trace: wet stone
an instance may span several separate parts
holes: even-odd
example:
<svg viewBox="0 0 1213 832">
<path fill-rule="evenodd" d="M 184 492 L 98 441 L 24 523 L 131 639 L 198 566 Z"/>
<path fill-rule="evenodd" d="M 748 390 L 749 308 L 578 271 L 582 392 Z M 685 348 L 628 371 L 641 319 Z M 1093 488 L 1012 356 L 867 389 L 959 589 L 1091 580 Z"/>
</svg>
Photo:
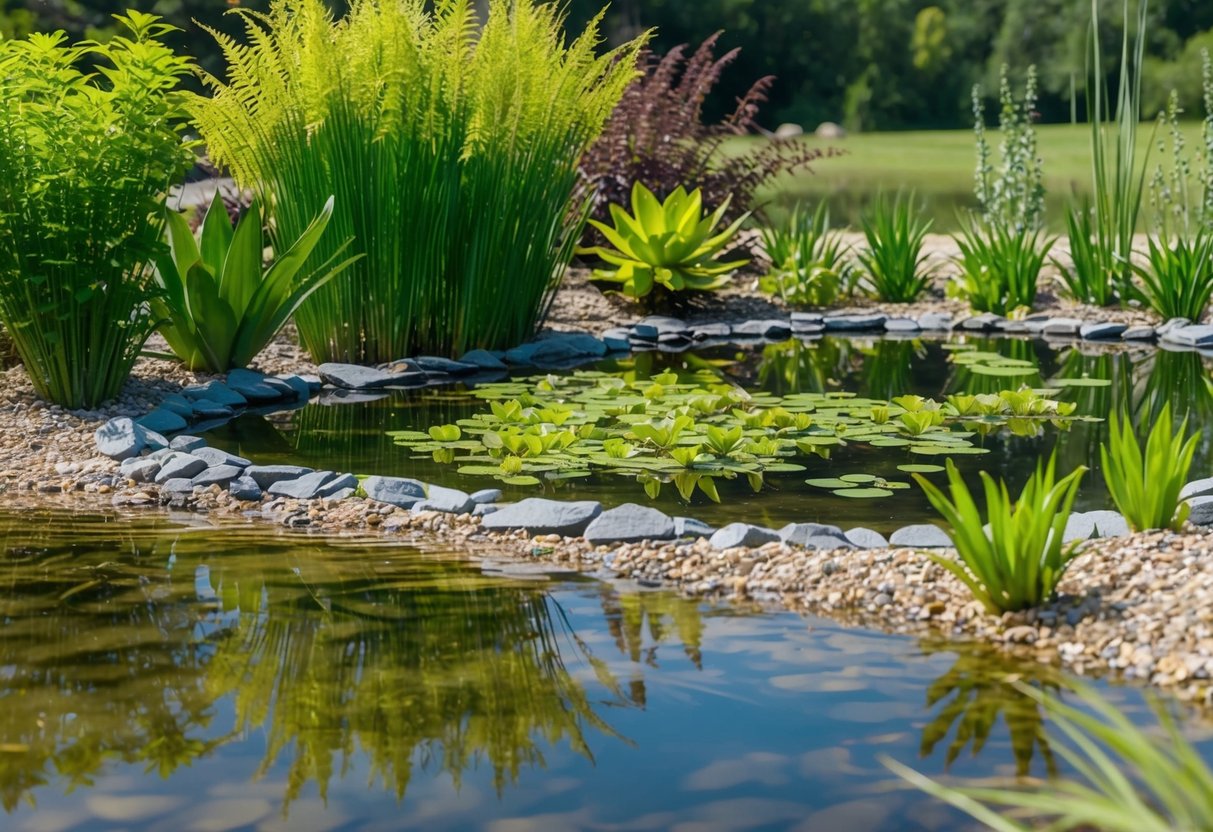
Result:
<svg viewBox="0 0 1213 832">
<path fill-rule="evenodd" d="M 707 323 L 694 326 L 691 332 L 691 337 L 698 342 L 709 338 L 728 338 L 732 333 L 732 328 L 729 324 L 723 323 Z"/>
<path fill-rule="evenodd" d="M 194 413 L 200 418 L 220 418 L 230 416 L 235 412 L 232 407 L 218 403 L 208 399 L 199 399 L 194 404 Z"/>
<path fill-rule="evenodd" d="M 253 465 L 245 469 L 245 475 L 254 480 L 260 488 L 267 489 L 272 485 L 281 481 L 294 480 L 313 472 L 313 469 L 300 466 L 286 465 Z"/>
<path fill-rule="evenodd" d="M 229 492 L 234 499 L 245 501 L 253 501 L 261 499 L 263 492 L 261 488 L 254 479 L 246 475 L 236 477 L 228 486 Z"/>
<path fill-rule="evenodd" d="M 1157 336 L 1155 328 L 1151 326 L 1134 326 L 1126 329 L 1120 336 L 1123 341 L 1153 341 Z"/>
<path fill-rule="evenodd" d="M 272 495 L 302 500 L 313 499 L 322 495 L 324 487 L 336 477 L 336 473 L 329 471 L 315 471 L 293 479 L 281 479 L 270 484 L 265 490 Z M 256 479 L 256 475 L 249 473 Z M 252 472 L 253 468 L 247 469 Z"/>
<path fill-rule="evenodd" d="M 190 453 L 206 446 L 205 440 L 199 437 L 185 434 L 179 434 L 170 441 L 169 446 L 172 450 Z"/>
<path fill-rule="evenodd" d="M 704 522 L 695 518 L 681 517 L 674 517 L 674 531 L 675 537 L 710 537 L 717 529 Z"/>
<path fill-rule="evenodd" d="M 411 375 L 407 373 L 393 373 L 373 368 L 350 364 L 334 363 L 322 363 L 318 369 L 321 379 L 326 383 L 341 388 L 355 390 L 363 390 L 380 388 L 401 383 L 401 376 Z"/>
<path fill-rule="evenodd" d="M 1191 510 L 1188 520 L 1195 525 L 1204 526 L 1213 526 L 1213 495 L 1209 496 L 1198 496 L 1187 500 Z"/>
<path fill-rule="evenodd" d="M 857 527 L 846 531 L 845 536 L 848 541 L 857 547 L 863 549 L 875 549 L 888 547 L 889 542 L 885 536 L 873 530 L 863 527 Z"/>
<path fill-rule="evenodd" d="M 883 314 L 852 314 L 830 315 L 824 317 L 824 323 L 827 332 L 842 331 L 873 331 L 883 329 L 887 316 Z"/>
<path fill-rule="evenodd" d="M 1209 495 L 1213 495 L 1213 477 L 1194 480 L 1188 483 L 1182 488 L 1179 494 L 1179 499 L 1187 499 L 1193 497 Z"/>
<path fill-rule="evenodd" d="M 318 496 L 333 499 L 342 499 L 353 494 L 358 486 L 358 480 L 353 474 L 345 473 L 337 475 L 333 480 L 326 483 L 318 492 Z"/>
<path fill-rule="evenodd" d="M 413 505 L 412 509 L 416 512 L 427 511 L 435 511 L 444 513 L 459 514 L 471 513 L 476 504 L 469 494 L 461 490 L 434 485 L 429 485 L 425 499 Z"/>
<path fill-rule="evenodd" d="M 983 313 L 978 315 L 967 318 L 960 322 L 959 328 L 968 331 L 993 331 L 1000 328 L 1001 323 L 1006 320 L 1001 316 L 991 313 Z"/>
<path fill-rule="evenodd" d="M 243 469 L 251 465 L 251 461 L 247 459 L 216 448 L 206 447 L 201 447 L 193 451 L 193 455 L 206 461 L 209 466 L 227 465 Z"/>
<path fill-rule="evenodd" d="M 1203 324 L 1177 327 L 1170 330 L 1163 336 L 1164 340 L 1177 345 L 1193 347 L 1201 347 L 1213 345 L 1213 325 Z"/>
<path fill-rule="evenodd" d="M 945 313 L 933 312 L 928 312 L 919 316 L 918 321 L 919 326 L 924 330 L 940 331 L 945 330 L 949 330 L 952 328 L 953 320 L 951 315 Z"/>
<path fill-rule="evenodd" d="M 381 476 L 368 476 L 362 482 L 362 489 L 370 499 L 403 508 L 409 508 L 426 497 L 425 489 L 422 483 L 412 479 Z"/>
<path fill-rule="evenodd" d="M 145 428 L 162 434 L 171 433 L 185 429 L 187 425 L 185 418 L 178 414 L 163 408 L 157 408 L 144 415 L 136 420 L 137 424 Z"/>
<path fill-rule="evenodd" d="M 676 333 L 682 334 L 687 332 L 689 326 L 681 319 L 669 316 L 649 315 L 639 321 L 633 328 L 633 333 L 640 334 L 636 331 L 641 327 L 651 328 L 654 332 L 653 339 L 663 334 Z"/>
<path fill-rule="evenodd" d="M 890 318 L 884 322 L 884 328 L 886 332 L 917 332 L 921 330 L 919 323 L 913 319 L 909 318 Z"/>
<path fill-rule="evenodd" d="M 164 458 L 161 468 L 153 480 L 158 483 L 163 484 L 171 479 L 180 478 L 190 479 L 207 468 L 209 464 L 204 460 L 191 454 L 175 453 Z"/>
<path fill-rule="evenodd" d="M 97 429 L 94 434 L 95 444 L 99 453 L 119 461 L 138 456 L 146 446 L 146 430 L 128 417 L 119 417 L 110 420 Z"/>
<path fill-rule="evenodd" d="M 490 369 L 495 370 L 506 369 L 506 365 L 499 356 L 489 351 L 481 349 L 475 349 L 464 354 L 459 360 L 462 363 L 473 364 L 482 369 Z"/>
<path fill-rule="evenodd" d="M 1063 534 L 1063 539 L 1066 543 L 1100 537 L 1113 537 L 1129 535 L 1130 531 L 1125 518 L 1117 512 L 1106 510 L 1096 510 L 1096 511 L 1072 513 L 1068 519 Z"/>
<path fill-rule="evenodd" d="M 1046 320 L 1040 331 L 1045 337 L 1071 337 L 1079 334 L 1084 322 L 1077 318 L 1057 317 Z"/>
<path fill-rule="evenodd" d="M 470 494 L 470 498 L 477 504 L 486 504 L 495 503 L 501 499 L 503 495 L 501 489 L 491 488 L 477 491 Z"/>
<path fill-rule="evenodd" d="M 835 538 L 835 542 L 845 545 L 849 545 L 845 538 L 842 530 L 838 526 L 813 523 L 790 523 L 778 530 L 778 536 L 783 543 L 807 547 L 808 541 L 817 537 L 830 537 Z"/>
<path fill-rule="evenodd" d="M 121 475 L 138 483 L 146 483 L 154 481 L 155 476 L 159 473 L 161 466 L 160 461 L 149 457 L 141 457 L 139 458 L 130 458 L 123 461 L 119 469 Z"/>
<path fill-rule="evenodd" d="M 734 522 L 723 527 L 714 533 L 708 541 L 713 548 L 720 550 L 738 547 L 754 548 L 769 543 L 781 541 L 778 533 L 768 528 L 738 522 Z"/>
<path fill-rule="evenodd" d="M 221 404 L 233 407 L 241 407 L 247 405 L 247 399 L 242 395 L 221 382 L 213 381 L 206 384 L 187 387 L 182 392 L 185 397 L 192 400 L 204 399 Z"/>
<path fill-rule="evenodd" d="M 626 351 L 630 349 L 629 330 L 621 327 L 614 327 L 602 333 L 601 338 L 609 351 Z"/>
<path fill-rule="evenodd" d="M 188 494 L 192 493 L 194 486 L 192 479 L 187 477 L 174 477 L 166 480 L 160 484 L 161 491 L 170 494 Z"/>
<path fill-rule="evenodd" d="M 929 524 L 913 524 L 898 529 L 890 536 L 889 541 L 893 547 L 922 548 L 948 548 L 953 545 L 951 539 L 944 530 L 937 526 Z"/>
<path fill-rule="evenodd" d="M 732 336 L 741 337 L 784 338 L 791 334 L 792 330 L 790 322 L 777 319 L 770 319 L 766 320 L 749 320 L 732 327 Z"/>
<path fill-rule="evenodd" d="M 193 485 L 205 487 L 214 484 L 226 487 L 242 475 L 242 468 L 232 465 L 218 465 L 208 468 L 199 473 L 192 478 Z"/>
<path fill-rule="evenodd" d="M 264 374 L 246 369 L 233 369 L 228 374 L 225 381 L 229 388 L 251 402 L 267 402 L 279 400 L 285 396 L 284 391 L 270 382 Z M 286 387 L 286 394 L 290 394 L 290 389 Z"/>
<path fill-rule="evenodd" d="M 513 504 L 500 507 L 498 511 L 484 518 L 483 524 L 486 529 L 495 530 L 524 529 L 532 535 L 555 534 L 570 536 L 581 535 L 592 521 L 602 512 L 602 505 L 595 501 L 563 501 L 540 498 L 528 498 Z"/>
<path fill-rule="evenodd" d="M 645 540 L 668 540 L 675 536 L 674 520 L 657 509 L 632 503 L 627 503 L 601 513 L 591 522 L 584 533 L 586 540 L 592 544 L 621 543 L 639 542 Z"/>
<path fill-rule="evenodd" d="M 418 356 L 411 359 L 424 371 L 444 373 L 455 376 L 464 375 L 474 372 L 479 369 L 479 365 L 471 362 L 457 361 L 437 356 Z"/>
<path fill-rule="evenodd" d="M 1079 333 L 1082 338 L 1088 340 L 1106 340 L 1120 338 L 1128 328 L 1126 324 L 1109 322 L 1084 323 L 1080 328 Z"/>
<path fill-rule="evenodd" d="M 310 397 L 312 393 L 312 387 L 307 380 L 298 375 L 287 374 L 274 377 L 289 387 L 294 398 L 299 401 L 307 401 Z"/>
<path fill-rule="evenodd" d="M 190 401 L 180 394 L 171 394 L 160 400 L 160 408 L 173 412 L 187 420 L 193 418 L 195 411 L 194 405 Z"/>
</svg>

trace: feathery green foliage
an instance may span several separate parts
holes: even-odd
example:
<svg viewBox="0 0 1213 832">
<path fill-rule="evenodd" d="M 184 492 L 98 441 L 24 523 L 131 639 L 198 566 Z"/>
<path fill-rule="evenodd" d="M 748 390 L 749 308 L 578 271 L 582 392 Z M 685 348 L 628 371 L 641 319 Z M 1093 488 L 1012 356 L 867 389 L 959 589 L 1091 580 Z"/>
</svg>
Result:
<svg viewBox="0 0 1213 832">
<path fill-rule="evenodd" d="M 1070 742 L 1053 745 L 1082 780 L 1059 779 L 1032 783 L 1030 788 L 1002 788 L 987 786 L 945 786 L 888 757 L 881 761 L 910 784 L 966 812 L 996 832 L 1028 832 L 1042 826 L 1021 824 L 998 809 L 1049 821 L 1048 830 L 1102 830 L 1106 832 L 1170 832 L 1175 829 L 1196 832 L 1213 829 L 1213 772 L 1186 738 L 1165 706 L 1156 701 L 1154 709 L 1164 733 L 1160 737 L 1136 724 L 1090 688 L 1080 687 L 1077 692 L 1084 710 L 1063 703 L 1058 697 L 1017 681 L 1018 691 L 1043 705 L 1053 725 Z"/>
<path fill-rule="evenodd" d="M 1100 455 L 1107 487 L 1116 505 L 1134 531 L 1167 528 L 1179 531 L 1191 510 L 1187 503 L 1180 501 L 1179 494 L 1187 480 L 1194 453 L 1200 436 L 1199 430 L 1187 437 L 1188 418 L 1184 418 L 1177 432 L 1173 423 L 1171 407 L 1169 402 L 1163 406 L 1147 436 L 1144 448 L 1139 444 L 1130 418 L 1113 414 L 1110 424 L 1109 441 L 1101 447 Z"/>
<path fill-rule="evenodd" d="M 1110 149 L 1104 119 L 1113 113 L 1103 81 L 1103 64 L 1099 38 L 1099 0 L 1092 0 L 1091 22 L 1088 34 L 1087 74 L 1092 94 L 1087 96 L 1091 138 L 1093 202 L 1073 207 L 1066 218 L 1072 262 L 1058 264 L 1067 290 L 1076 300 L 1107 306 L 1118 296 L 1123 303 L 1134 296 L 1131 254 L 1144 192 L 1148 149 L 1140 164 L 1136 160 L 1138 123 L 1140 118 L 1141 72 L 1148 29 L 1148 0 L 1138 2 L 1136 20 L 1130 18 L 1128 0 L 1123 3 L 1123 34 L 1114 122 L 1114 143 Z"/>
<path fill-rule="evenodd" d="M 961 271 L 957 284 L 958 292 L 975 311 L 1003 314 L 1022 308 L 1031 308 L 1036 296 L 1039 276 L 1047 253 L 1056 238 L 1043 237 L 1039 228 L 1019 230 L 1001 223 L 982 223 L 978 218 L 959 216 L 961 231 L 954 239 L 962 252 L 958 260 Z"/>
<path fill-rule="evenodd" d="M 154 324 L 146 305 L 152 285 L 147 265 L 160 246 L 164 195 L 190 164 L 194 155 L 179 137 L 184 115 L 172 91 L 191 65 L 159 42 L 170 29 L 156 17 L 133 11 L 117 20 L 129 33 L 101 45 L 87 41 L 70 47 L 63 32 L 0 41 L 0 263 L 0 320 L 5 326 L 39 396 L 72 408 L 94 406 L 118 394 Z M 84 59 L 99 61 L 99 74 L 85 76 L 76 66 Z"/>
<path fill-rule="evenodd" d="M 878 299 L 888 302 L 913 302 L 925 290 L 935 269 L 926 267 L 927 255 L 922 252 L 924 239 L 932 223 L 919 217 L 913 206 L 913 196 L 906 197 L 900 193 L 892 201 L 884 193 L 876 198 L 870 210 L 862 216 L 862 225 L 868 246 L 857 254 L 866 271 L 863 283 Z"/>
<path fill-rule="evenodd" d="M 263 220 L 259 204 L 256 200 L 233 228 L 221 195 L 217 191 L 203 222 L 199 240 L 195 239 L 183 214 L 168 212 L 168 250 L 157 258 L 156 277 L 163 294 L 152 300 L 152 310 L 161 322 L 159 329 L 176 355 L 191 369 L 204 368 L 216 373 L 247 366 L 276 334 L 304 300 L 347 267 L 355 257 L 333 265 L 330 261 L 296 279 L 298 274 L 329 223 L 334 206 L 331 198 L 301 236 L 267 268 L 263 268 Z"/>
<path fill-rule="evenodd" d="M 1055 455 L 1032 475 L 1017 500 L 1011 501 L 1005 481 L 996 484 L 987 472 L 980 472 L 984 488 L 989 530 L 964 480 L 950 459 L 946 465 L 951 499 L 920 474 L 913 474 L 933 506 L 940 512 L 951 527 L 951 536 L 961 561 L 938 555 L 929 556 L 968 586 L 974 595 L 992 614 L 1037 606 L 1051 595 L 1076 553 L 1077 545 L 1063 545 L 1063 534 L 1085 467 L 1081 466 L 1060 480 L 1055 480 Z"/>
<path fill-rule="evenodd" d="M 311 211 L 331 194 L 337 197 L 331 227 L 312 253 L 316 262 L 328 262 L 345 239 L 354 238 L 353 253 L 366 255 L 340 280 L 320 288 L 295 315 L 303 342 L 315 360 L 381 361 L 421 352 L 455 354 L 474 347 L 508 347 L 528 337 L 545 315 L 583 225 L 584 207 L 575 200 L 578 157 L 597 134 L 635 73 L 636 42 L 599 56 L 597 18 L 573 43 L 564 43 L 558 6 L 529 0 L 490 0 L 482 27 L 469 0 L 443 2 L 352 0 L 346 17 L 335 21 L 323 0 L 275 0 L 267 16 L 243 12 L 247 44 L 215 33 L 229 64 L 229 80 L 207 79 L 213 98 L 193 98 L 191 106 L 216 161 L 230 166 L 238 182 L 260 191 L 284 239 L 299 239 L 312 219 Z"/>
<path fill-rule="evenodd" d="M 714 259 L 727 247 L 749 215 L 745 214 L 720 232 L 717 228 L 731 204 L 729 198 L 707 216 L 703 216 L 702 193 L 698 188 L 688 193 L 680 185 L 662 202 L 642 183 L 635 182 L 631 192 L 631 215 L 622 206 L 612 204 L 608 207 L 614 226 L 595 220 L 589 220 L 613 248 L 598 246 L 578 250 L 582 253 L 595 255 L 615 268 L 594 270 L 593 279 L 620 285 L 619 293 L 634 299 L 647 298 L 657 286 L 669 292 L 696 291 L 714 291 L 726 284 L 731 273 L 749 262 L 745 259 L 725 262 Z"/>
<path fill-rule="evenodd" d="M 827 306 L 835 302 L 841 295 L 851 293 L 855 280 L 855 268 L 850 258 L 852 248 L 844 241 L 841 231 L 831 231 L 828 204 L 824 199 L 812 213 L 798 204 L 783 224 L 762 228 L 764 249 L 771 262 L 771 272 L 759 280 L 760 289 L 796 306 Z"/>
</svg>

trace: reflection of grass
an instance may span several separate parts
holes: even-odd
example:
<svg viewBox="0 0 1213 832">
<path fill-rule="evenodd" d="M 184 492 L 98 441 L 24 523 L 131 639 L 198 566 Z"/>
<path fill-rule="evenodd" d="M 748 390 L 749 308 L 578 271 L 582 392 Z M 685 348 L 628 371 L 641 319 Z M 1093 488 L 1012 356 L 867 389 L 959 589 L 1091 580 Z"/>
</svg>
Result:
<svg viewBox="0 0 1213 832">
<path fill-rule="evenodd" d="M 851 341 L 839 338 L 829 338 L 808 343 L 795 339 L 763 348 L 762 359 L 758 369 L 758 385 L 765 391 L 781 396 L 796 393 L 823 393 L 838 389 L 850 373 Z"/>
<path fill-rule="evenodd" d="M 1017 684 L 1028 684 L 1041 690 L 1057 691 L 1056 672 L 1047 665 L 1027 662 L 1010 663 L 1005 656 L 992 649 L 977 645 L 962 646 L 943 642 L 926 641 L 921 646 L 925 653 L 954 652 L 959 654 L 952 667 L 930 685 L 927 691 L 927 704 L 931 709 L 940 706 L 935 716 L 923 729 L 920 752 L 923 757 L 930 756 L 941 743 L 947 740 L 946 765 L 951 765 L 966 747 L 971 747 L 974 757 L 981 752 L 1001 717 L 1007 727 L 1019 777 L 1028 775 L 1038 747 L 1048 773 L 1056 774 L 1056 765 L 1048 740 L 1043 731 L 1044 718 L 1039 703 L 1024 694 Z"/>
</svg>

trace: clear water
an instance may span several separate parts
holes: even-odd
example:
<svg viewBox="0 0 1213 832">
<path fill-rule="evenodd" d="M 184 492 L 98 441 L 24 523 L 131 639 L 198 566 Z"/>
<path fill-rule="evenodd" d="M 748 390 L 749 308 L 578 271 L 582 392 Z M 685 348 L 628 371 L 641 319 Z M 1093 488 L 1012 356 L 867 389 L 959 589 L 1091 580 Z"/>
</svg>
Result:
<svg viewBox="0 0 1213 832">
<path fill-rule="evenodd" d="M 825 832 L 972 829 L 972 823 L 923 795 L 895 787 L 878 758 L 886 754 L 932 775 L 1044 777 L 1060 766 L 1036 706 L 1007 684 L 1008 674 L 1047 687 L 1057 678 L 1035 662 L 1017 663 L 973 647 L 873 633 L 784 613 L 711 605 L 568 574 L 480 566 L 440 553 L 419 552 L 379 541 L 280 534 L 262 527 L 217 528 L 169 521 L 0 513 L 0 801 L 0 828 L 17 832 L 289 830 L 821 830 Z M 1136 718 L 1147 714 L 1139 691 L 1102 688 Z"/>
<path fill-rule="evenodd" d="M 642 353 L 623 362 L 605 362 L 599 367 L 645 377 L 670 369 L 693 370 L 715 361 L 723 376 L 746 387 L 781 394 L 843 390 L 882 399 L 912 393 L 941 400 L 946 394 L 992 392 L 1018 385 L 1021 380 L 978 375 L 951 363 L 940 339 L 825 339 L 745 349 L 733 346 L 686 354 Z M 269 416 L 248 414 L 205 435 L 211 443 L 264 463 L 287 462 L 354 473 L 410 476 L 472 490 L 497 485 L 492 479 L 457 475 L 455 467 L 412 458 L 409 450 L 391 442 L 388 430 L 424 430 L 431 425 L 455 422 L 487 406 L 457 388 L 396 393 L 356 405 L 314 402 L 299 410 Z M 1149 426 L 1167 401 L 1176 413 L 1190 412 L 1193 425 L 1208 424 L 1213 414 L 1207 360 L 1197 353 L 1146 349 L 1112 352 L 1100 347 L 1049 346 L 1040 341 L 967 338 L 980 349 L 1038 363 L 1039 373 L 1024 380 L 1034 386 L 1058 386 L 1057 398 L 1078 402 L 1080 414 L 1106 418 L 1117 408 L 1127 408 L 1137 426 Z M 861 472 L 904 481 L 909 477 L 895 469 L 900 463 L 925 461 L 902 450 L 854 445 L 835 453 L 830 460 L 813 460 L 807 473 L 768 475 L 765 490 L 754 494 L 743 478 L 720 483 L 721 505 L 697 493 L 689 505 L 670 487 L 653 504 L 672 514 L 690 514 L 717 525 L 739 520 L 777 527 L 789 522 L 827 522 L 845 526 L 862 525 L 886 532 L 910 522 L 933 522 L 938 518 L 916 486 L 879 500 L 850 500 L 804 484 L 805 479 Z M 1100 470 L 1099 444 L 1106 439 L 1107 423 L 1077 423 L 1067 433 L 1050 428 L 1039 438 L 993 437 L 984 443 L 993 453 L 954 460 L 975 485 L 980 469 L 1005 478 L 1017 489 L 1039 461 L 1056 447 L 1062 471 L 1088 466 L 1076 506 L 1078 510 L 1111 508 Z M 506 488 L 507 499 L 544 495 L 599 500 L 608 505 L 649 501 L 639 484 L 621 477 L 599 476 L 590 480 L 550 483 L 541 488 Z M 1192 476 L 1206 476 L 1213 468 L 1213 431 L 1204 431 Z M 1064 387 L 1064 380 L 1086 377 L 1111 380 L 1108 387 Z"/>
</svg>

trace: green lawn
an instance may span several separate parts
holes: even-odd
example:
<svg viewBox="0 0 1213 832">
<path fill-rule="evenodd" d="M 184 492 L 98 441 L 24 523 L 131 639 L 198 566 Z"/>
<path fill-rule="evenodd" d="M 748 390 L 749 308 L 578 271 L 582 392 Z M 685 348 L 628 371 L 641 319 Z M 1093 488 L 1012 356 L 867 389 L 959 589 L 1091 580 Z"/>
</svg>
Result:
<svg viewBox="0 0 1213 832">
<path fill-rule="evenodd" d="M 834 148 L 844 152 L 842 156 L 824 159 L 813 166 L 813 171 L 780 181 L 774 192 L 763 195 L 779 207 L 800 200 L 816 201 L 825 196 L 830 197 L 832 213 L 838 221 L 857 226 L 858 211 L 880 190 L 914 189 L 924 200 L 925 208 L 935 219 L 938 230 L 953 228 L 956 208 L 972 204 L 973 177 L 976 161 L 973 133 L 965 130 L 857 134 L 830 143 L 809 136 L 801 140 L 813 147 Z M 1039 147 L 1044 166 L 1049 225 L 1062 228 L 1065 205 L 1073 192 L 1084 193 L 1090 190 L 1091 170 L 1088 127 L 1084 125 L 1045 125 L 1038 128 Z M 1154 124 L 1143 124 L 1139 136 L 1139 158 L 1149 147 L 1151 172 L 1158 158 L 1150 140 Z M 1199 144 L 1200 123 L 1189 123 L 1182 127 L 1190 154 Z M 727 147 L 731 152 L 768 139 L 750 138 L 736 140 Z M 997 160 L 998 130 L 990 130 L 987 137 Z"/>
</svg>

